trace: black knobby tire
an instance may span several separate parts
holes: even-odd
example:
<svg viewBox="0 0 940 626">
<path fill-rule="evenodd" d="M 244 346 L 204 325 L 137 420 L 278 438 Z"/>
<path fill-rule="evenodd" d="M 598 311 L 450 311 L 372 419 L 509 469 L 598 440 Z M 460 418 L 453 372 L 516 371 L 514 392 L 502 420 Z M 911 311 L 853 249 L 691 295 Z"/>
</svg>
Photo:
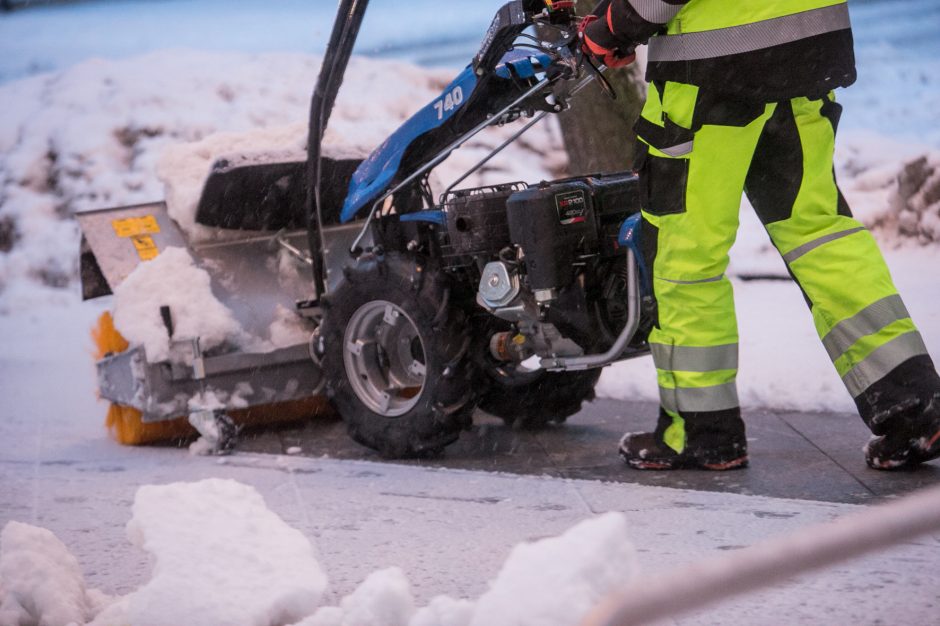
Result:
<svg viewBox="0 0 940 626">
<path fill-rule="evenodd" d="M 343 419 L 351 438 L 389 458 L 403 458 L 438 454 L 471 424 L 476 399 L 473 384 L 477 377 L 476 368 L 469 355 L 470 331 L 463 312 L 452 306 L 448 281 L 442 273 L 404 256 L 390 255 L 383 259 L 346 272 L 344 282 L 328 299 L 321 332 L 324 352 L 322 360 L 327 392 Z M 395 327 L 404 324 L 412 335 L 401 331 L 407 341 L 410 335 L 410 357 L 424 368 L 422 384 L 392 393 L 394 405 L 375 407 L 377 386 L 371 381 L 382 378 L 381 371 L 384 366 L 390 380 L 396 370 L 396 347 L 402 340 L 389 340 L 391 324 L 376 319 L 382 306 L 396 316 Z M 368 334 L 370 321 L 377 329 L 375 335 L 385 337 L 371 345 L 350 350 L 346 340 L 358 337 L 359 329 Z M 350 381 L 350 376 L 358 376 L 363 382 L 357 385 Z"/>
<path fill-rule="evenodd" d="M 601 374 L 601 368 L 568 372 L 526 371 L 520 366 L 497 362 L 489 353 L 489 338 L 498 328 L 490 322 L 478 332 L 475 352 L 478 362 L 483 391 L 478 401 L 478 407 L 487 413 L 500 418 L 513 428 L 531 430 L 544 428 L 551 424 L 560 424 L 581 410 L 583 402 L 593 400 L 595 396 L 594 388 Z"/>
</svg>

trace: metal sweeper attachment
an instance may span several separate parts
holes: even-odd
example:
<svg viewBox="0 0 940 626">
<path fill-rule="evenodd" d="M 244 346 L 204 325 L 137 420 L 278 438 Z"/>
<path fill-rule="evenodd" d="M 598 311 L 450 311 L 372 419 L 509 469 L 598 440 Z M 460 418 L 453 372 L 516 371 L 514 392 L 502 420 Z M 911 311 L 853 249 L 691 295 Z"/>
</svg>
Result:
<svg viewBox="0 0 940 626">
<path fill-rule="evenodd" d="M 573 1 L 513 0 L 499 9 L 476 57 L 437 98 L 415 114 L 364 160 L 331 159 L 322 154 L 322 139 L 369 0 L 342 0 L 312 100 L 306 161 L 256 163 L 230 158 L 214 163 L 202 191 L 195 222 L 226 233 L 208 244 L 193 240 L 171 220 L 164 202 L 82 213 L 82 282 L 86 299 L 105 295 L 139 279 L 141 272 L 184 249 L 208 275 L 212 293 L 247 334 L 261 337 L 286 307 L 304 332 L 301 341 L 275 349 L 214 342 L 194 331 L 186 307 L 141 297 L 167 348 L 164 355 L 124 341 L 106 314 L 96 330 L 100 395 L 113 403 L 108 422 L 120 442 L 134 444 L 191 434 L 193 425 L 221 452 L 230 449 L 238 426 L 258 420 L 298 418 L 327 409 L 324 392 L 355 440 L 391 458 L 439 453 L 470 425 L 476 406 L 519 428 L 562 422 L 590 399 L 603 365 L 649 353 L 646 338 L 655 310 L 639 249 L 641 191 L 633 171 L 463 190 L 456 186 L 544 117 L 566 110 L 572 97 L 593 80 L 614 98 L 609 83 L 581 50 Z M 488 127 L 529 118 L 520 130 L 435 198 L 429 183 L 430 172 L 457 148 Z M 305 270 L 286 281 L 284 263 Z"/>
</svg>

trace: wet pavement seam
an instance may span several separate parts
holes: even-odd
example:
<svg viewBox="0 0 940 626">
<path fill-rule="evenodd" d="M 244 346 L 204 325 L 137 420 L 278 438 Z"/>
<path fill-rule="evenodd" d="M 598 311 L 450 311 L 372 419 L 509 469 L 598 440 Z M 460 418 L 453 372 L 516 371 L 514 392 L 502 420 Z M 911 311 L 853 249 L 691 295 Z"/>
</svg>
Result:
<svg viewBox="0 0 940 626">
<path fill-rule="evenodd" d="M 849 476 L 873 497 L 880 497 L 876 492 L 847 468 L 808 437 L 785 418 L 783 414 L 775 413 L 775 417 L 778 419 L 807 442 L 814 448 L 833 463 L 843 472 Z"/>
</svg>

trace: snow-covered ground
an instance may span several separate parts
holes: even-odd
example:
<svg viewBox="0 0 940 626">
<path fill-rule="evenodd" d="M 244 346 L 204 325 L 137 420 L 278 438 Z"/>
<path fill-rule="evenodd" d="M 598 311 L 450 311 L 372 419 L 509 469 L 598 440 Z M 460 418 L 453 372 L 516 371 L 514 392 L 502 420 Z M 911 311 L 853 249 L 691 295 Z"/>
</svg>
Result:
<svg viewBox="0 0 940 626">
<path fill-rule="evenodd" d="M 333 2 L 227 3 L 217 0 L 81 2 L 0 14 L 0 196 L 0 441 L 0 524 L 13 520 L 50 529 L 66 544 L 60 547 L 44 533 L 14 524 L 4 533 L 0 569 L 0 625 L 23 626 L 12 600 L 28 564 L 39 568 L 38 597 L 75 599 L 74 621 L 89 621 L 109 600 L 108 595 L 84 592 L 82 584 L 125 599 L 100 616 L 104 623 L 158 623 L 167 602 L 148 611 L 139 608 L 157 597 L 198 604 L 201 599 L 252 603 L 244 583 L 270 584 L 273 600 L 250 623 L 286 624 L 310 614 L 317 605 L 332 607 L 304 624 L 515 624 L 500 597 L 516 597 L 527 611 L 543 608 L 524 582 L 541 557 L 529 555 L 499 571 L 514 543 L 559 535 L 586 517 L 619 510 L 628 530 L 602 517 L 595 543 L 577 544 L 585 567 L 597 573 L 604 563 L 591 549 L 629 554 L 628 533 L 641 572 L 656 571 L 849 512 L 852 506 L 331 461 L 239 455 L 223 464 L 173 449 L 123 449 L 106 439 L 101 423 L 104 407 L 95 400 L 89 328 L 111 299 L 81 304 L 76 290 L 77 210 L 156 200 L 165 196 L 158 165 L 170 146 L 235 133 L 285 138 L 285 151 L 302 147 L 307 107 L 319 60 L 304 53 L 318 50 L 329 29 Z M 897 176 L 905 164 L 924 154 L 937 163 L 940 98 L 940 5 L 934 0 L 850 3 L 857 28 L 860 83 L 838 97 L 846 106 L 839 147 L 839 176 L 857 215 L 875 227 L 898 286 L 933 355 L 940 355 L 940 246 L 929 242 L 930 221 L 918 238 L 899 209 Z M 743 281 L 743 274 L 782 275 L 784 269 L 746 206 L 732 262 L 742 346 L 740 389 L 746 407 L 851 410 L 852 406 L 817 339 L 798 289 L 786 281 Z M 939 545 L 934 538 L 784 586 L 692 618 L 687 623 L 927 623 L 937 608 Z M 333 120 L 342 140 L 374 145 L 413 111 L 435 97 L 453 74 L 453 69 L 423 70 L 399 61 L 356 58 Z M 460 12 L 441 11 L 439 2 L 396 3 L 378 0 L 360 51 L 449 65 L 453 56 L 426 53 L 438 36 L 467 58 L 498 2 L 463 3 Z M 242 537 L 211 532 L 218 509 L 197 518 L 198 503 L 170 519 L 170 500 L 189 497 L 248 521 L 244 536 L 267 529 L 297 548 L 282 562 L 299 576 L 274 585 L 267 577 L 269 563 L 249 551 L 228 548 Z M 557 131 L 547 125 L 513 148 L 469 184 L 553 177 L 563 165 Z M 653 368 L 647 360 L 610 367 L 601 378 L 600 393 L 617 398 L 656 398 Z M 440 174 L 442 181 L 474 162 L 506 133 L 504 129 L 454 155 Z M 545 597 L 570 605 L 611 586 L 606 573 L 578 599 L 558 592 L 565 582 L 543 566 Z M 216 569 L 187 587 L 172 576 L 201 562 L 238 570 L 230 586 Z M 137 492 L 139 486 L 206 478 L 235 479 L 261 493 L 264 503 L 239 485 L 211 483 Z M 288 612 L 276 613 L 297 590 L 303 596 Z M 310 559 L 297 554 L 307 549 L 291 528 L 313 543 Z M 403 571 L 381 571 L 357 592 L 358 583 L 390 565 Z M 317 570 L 331 580 L 324 593 Z M 164 541 L 186 529 L 179 543 Z M 499 623 L 486 610 L 510 617 Z M 414 607 L 435 607 L 416 616 Z"/>
</svg>

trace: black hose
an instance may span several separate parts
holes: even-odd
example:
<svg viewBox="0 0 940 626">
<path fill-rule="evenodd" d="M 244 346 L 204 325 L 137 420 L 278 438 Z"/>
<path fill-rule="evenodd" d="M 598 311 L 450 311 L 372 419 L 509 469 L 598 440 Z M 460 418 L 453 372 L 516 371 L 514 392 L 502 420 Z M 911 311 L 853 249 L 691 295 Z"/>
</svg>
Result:
<svg viewBox="0 0 940 626">
<path fill-rule="evenodd" d="M 307 187 L 305 207 L 307 219 L 309 245 L 311 253 L 313 277 L 318 299 L 325 295 L 325 270 L 322 256 L 323 244 L 322 236 L 323 222 L 320 198 L 322 139 L 326 128 L 368 5 L 368 0 L 341 0 L 311 102 L 308 136 L 306 177 Z"/>
</svg>

